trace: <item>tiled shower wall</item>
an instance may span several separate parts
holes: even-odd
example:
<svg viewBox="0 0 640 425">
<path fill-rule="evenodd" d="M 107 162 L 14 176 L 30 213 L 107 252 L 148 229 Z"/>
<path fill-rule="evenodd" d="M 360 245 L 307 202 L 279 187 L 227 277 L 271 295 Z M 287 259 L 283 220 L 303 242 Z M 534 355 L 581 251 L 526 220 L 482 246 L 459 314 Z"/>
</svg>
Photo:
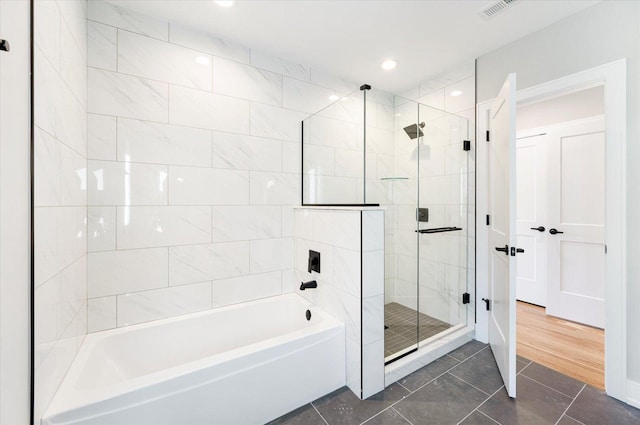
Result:
<svg viewBox="0 0 640 425">
<path fill-rule="evenodd" d="M 201 32 L 197 32 L 122 9 L 100 1 L 90 1 L 88 12 L 89 68 L 89 145 L 88 149 L 89 247 L 88 319 L 90 332 L 203 310 L 293 291 L 293 207 L 300 203 L 300 121 L 330 103 L 329 95 L 351 92 L 356 87 L 297 64 L 283 61 Z"/>
<path fill-rule="evenodd" d="M 35 417 L 39 418 L 47 407 L 86 335 L 87 277 L 87 175 L 87 81 L 86 2 L 76 0 L 40 1 L 34 3 L 35 50 L 34 55 L 35 81 L 35 132 L 34 137 L 35 175 L 34 190 L 35 240 Z"/>
</svg>

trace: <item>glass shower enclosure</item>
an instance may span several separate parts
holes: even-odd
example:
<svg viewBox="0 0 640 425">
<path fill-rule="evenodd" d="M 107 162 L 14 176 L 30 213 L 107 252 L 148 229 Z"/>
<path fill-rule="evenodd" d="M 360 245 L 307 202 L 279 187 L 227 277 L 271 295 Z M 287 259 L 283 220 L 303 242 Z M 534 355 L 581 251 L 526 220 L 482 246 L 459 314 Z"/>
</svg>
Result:
<svg viewBox="0 0 640 425">
<path fill-rule="evenodd" d="M 466 119 L 429 106 L 363 85 L 360 89 L 343 97 L 302 122 L 302 204 L 308 206 L 381 206 L 385 211 L 385 365 L 390 363 L 447 334 L 466 325 L 469 319 L 467 290 L 469 270 L 468 257 L 469 227 L 473 225 L 473 218 L 469 216 L 469 124 Z"/>
</svg>

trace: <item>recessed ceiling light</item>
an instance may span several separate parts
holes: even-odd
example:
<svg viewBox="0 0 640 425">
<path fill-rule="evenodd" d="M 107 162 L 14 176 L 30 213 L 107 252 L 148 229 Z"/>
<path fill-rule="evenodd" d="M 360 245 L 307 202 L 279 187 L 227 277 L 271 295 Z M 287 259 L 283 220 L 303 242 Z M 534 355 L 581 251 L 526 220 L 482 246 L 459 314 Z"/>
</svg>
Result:
<svg viewBox="0 0 640 425">
<path fill-rule="evenodd" d="M 235 1 L 236 0 L 214 0 L 214 4 L 215 2 L 218 6 L 225 7 L 230 7 L 234 5 Z"/>
<path fill-rule="evenodd" d="M 390 70 L 394 69 L 397 65 L 397 63 L 395 60 L 391 59 L 388 59 L 384 61 L 381 66 L 383 70 Z"/>
<path fill-rule="evenodd" d="M 341 98 L 337 95 L 335 94 L 331 94 L 333 95 L 330 95 L 328 99 L 331 101 L 336 101 L 340 99 Z"/>
<path fill-rule="evenodd" d="M 450 96 L 457 97 L 455 96 L 460 96 L 462 93 L 463 92 L 459 90 L 455 90 L 450 93 Z"/>
</svg>

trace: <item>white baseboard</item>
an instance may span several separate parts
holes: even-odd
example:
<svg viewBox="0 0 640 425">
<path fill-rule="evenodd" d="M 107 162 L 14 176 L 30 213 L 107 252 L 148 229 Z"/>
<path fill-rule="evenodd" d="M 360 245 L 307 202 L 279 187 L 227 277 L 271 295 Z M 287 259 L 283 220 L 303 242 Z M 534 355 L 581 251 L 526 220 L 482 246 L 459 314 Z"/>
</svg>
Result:
<svg viewBox="0 0 640 425">
<path fill-rule="evenodd" d="M 640 382 L 632 381 L 634 380 L 627 379 L 627 397 L 626 403 L 637 408 L 640 408 Z"/>
</svg>

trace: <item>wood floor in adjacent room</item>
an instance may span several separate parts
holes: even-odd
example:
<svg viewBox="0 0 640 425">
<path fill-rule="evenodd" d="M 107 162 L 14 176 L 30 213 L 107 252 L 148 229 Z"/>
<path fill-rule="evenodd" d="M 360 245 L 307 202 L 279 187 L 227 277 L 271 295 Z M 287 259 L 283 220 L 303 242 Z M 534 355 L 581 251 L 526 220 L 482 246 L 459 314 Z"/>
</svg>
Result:
<svg viewBox="0 0 640 425">
<path fill-rule="evenodd" d="M 546 315 L 545 308 L 518 301 L 517 306 L 517 354 L 598 388 L 604 389 L 604 331 L 599 329 Z"/>
</svg>

